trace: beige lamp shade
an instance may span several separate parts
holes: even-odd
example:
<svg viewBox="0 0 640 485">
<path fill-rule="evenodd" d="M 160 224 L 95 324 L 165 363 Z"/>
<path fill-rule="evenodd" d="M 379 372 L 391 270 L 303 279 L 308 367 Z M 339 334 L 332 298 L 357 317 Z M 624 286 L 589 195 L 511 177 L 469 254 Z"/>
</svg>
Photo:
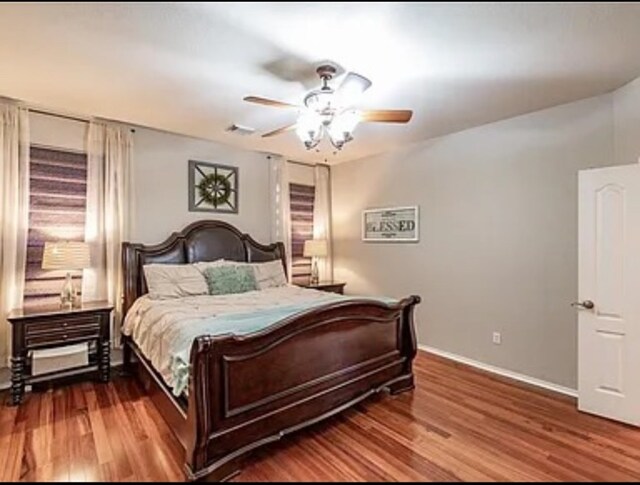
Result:
<svg viewBox="0 0 640 485">
<path fill-rule="evenodd" d="M 45 242 L 42 265 L 42 269 L 49 270 L 78 270 L 90 267 L 90 257 L 89 246 L 86 242 L 63 241 Z"/>
<path fill-rule="evenodd" d="M 327 240 L 323 239 L 305 240 L 303 253 L 304 257 L 326 257 L 328 253 L 328 247 Z"/>
</svg>

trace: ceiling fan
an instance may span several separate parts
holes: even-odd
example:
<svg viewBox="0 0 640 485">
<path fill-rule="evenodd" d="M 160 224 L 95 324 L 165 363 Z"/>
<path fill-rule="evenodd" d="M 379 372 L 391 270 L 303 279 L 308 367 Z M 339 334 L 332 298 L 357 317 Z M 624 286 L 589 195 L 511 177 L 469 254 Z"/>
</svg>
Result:
<svg viewBox="0 0 640 485">
<path fill-rule="evenodd" d="M 332 88 L 329 83 L 336 73 L 336 68 L 331 65 L 323 65 L 318 67 L 316 71 L 320 78 L 322 83 L 321 87 L 310 92 L 304 97 L 304 106 L 296 105 L 256 96 L 246 96 L 243 101 L 274 107 L 296 109 L 300 112 L 297 122 L 277 129 L 262 135 L 262 137 L 270 137 L 294 130 L 309 151 L 318 145 L 326 132 L 331 143 L 336 149 L 341 150 L 345 144 L 353 139 L 353 133 L 359 122 L 408 123 L 413 113 L 409 110 L 359 110 L 353 107 L 359 96 L 371 86 L 371 81 L 362 75 L 352 72 L 348 73 L 337 89 Z"/>
</svg>

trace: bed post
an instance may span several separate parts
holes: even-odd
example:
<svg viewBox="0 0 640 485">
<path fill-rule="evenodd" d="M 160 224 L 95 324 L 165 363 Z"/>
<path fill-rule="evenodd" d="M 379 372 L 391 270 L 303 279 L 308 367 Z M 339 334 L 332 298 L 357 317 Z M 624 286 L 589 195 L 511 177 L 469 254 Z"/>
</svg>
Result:
<svg viewBox="0 0 640 485">
<path fill-rule="evenodd" d="M 124 324 L 124 318 L 137 297 L 138 291 L 139 279 L 137 259 L 137 252 L 135 249 L 140 246 L 126 242 L 125 241 L 122 245 L 123 290 L 122 299 L 122 315 Z M 123 375 L 131 375 L 132 371 L 132 352 L 130 342 L 131 338 L 121 333 L 123 365 L 122 365 Z"/>
<path fill-rule="evenodd" d="M 230 479 L 241 471 L 242 455 L 236 457 L 227 455 L 223 456 L 217 459 L 209 454 L 210 438 L 213 433 L 217 416 L 222 414 L 222 401 L 223 397 L 220 392 L 222 385 L 219 352 L 216 348 L 216 343 L 220 338 L 209 336 L 199 336 L 192 346 L 190 360 L 191 371 L 189 383 L 189 403 L 187 414 L 188 443 L 185 451 L 186 457 L 186 475 L 191 480 L 203 480 L 217 482 L 226 481 Z"/>
<path fill-rule="evenodd" d="M 400 305 L 404 305 L 402 313 L 402 334 L 401 338 L 402 352 L 406 359 L 404 369 L 403 376 L 388 386 L 389 394 L 394 395 L 414 389 L 414 375 L 412 371 L 412 364 L 414 359 L 417 354 L 417 340 L 415 331 L 414 314 L 416 305 L 421 302 L 421 298 L 415 295 L 407 298 L 402 301 Z"/>
<path fill-rule="evenodd" d="M 187 425 L 190 431 L 189 440 L 186 451 L 186 464 L 190 478 L 194 479 L 198 478 L 194 472 L 203 468 L 206 464 L 206 448 L 207 439 L 211 431 L 211 423 L 209 419 L 212 393 L 211 378 L 213 377 L 209 371 L 209 358 L 212 354 L 213 336 L 200 336 L 194 342 L 191 349 L 190 362 L 189 391 L 189 403 L 187 415 Z"/>
</svg>

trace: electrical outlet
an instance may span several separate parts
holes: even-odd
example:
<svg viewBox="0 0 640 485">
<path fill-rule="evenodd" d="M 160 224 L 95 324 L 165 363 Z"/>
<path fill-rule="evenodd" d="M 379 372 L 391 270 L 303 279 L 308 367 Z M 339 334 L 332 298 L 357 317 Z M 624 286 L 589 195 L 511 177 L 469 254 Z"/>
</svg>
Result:
<svg viewBox="0 0 640 485">
<path fill-rule="evenodd" d="M 493 335 L 493 343 L 497 345 L 499 345 L 502 343 L 501 334 L 500 332 L 494 332 Z"/>
</svg>

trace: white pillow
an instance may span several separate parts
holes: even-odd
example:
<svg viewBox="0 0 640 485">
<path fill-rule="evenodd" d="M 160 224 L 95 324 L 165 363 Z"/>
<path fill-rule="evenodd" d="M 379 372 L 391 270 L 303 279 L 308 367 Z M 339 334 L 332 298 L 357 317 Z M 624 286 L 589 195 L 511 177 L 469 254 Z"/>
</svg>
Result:
<svg viewBox="0 0 640 485">
<path fill-rule="evenodd" d="M 177 265 L 169 264 L 151 264 L 142 266 L 145 276 L 150 299 L 165 299 L 208 294 L 208 289 L 205 278 L 201 272 L 192 265 L 188 264 Z"/>
<path fill-rule="evenodd" d="M 210 267 L 215 267 L 219 266 L 239 264 L 239 263 L 222 259 L 219 259 L 214 261 L 208 261 L 193 263 L 192 265 L 199 271 L 204 274 L 205 271 Z"/>
<path fill-rule="evenodd" d="M 259 263 L 252 263 L 251 265 L 253 268 L 257 286 L 259 290 L 263 290 L 269 288 L 285 286 L 287 285 L 287 281 L 281 259 L 272 261 Z"/>
</svg>

